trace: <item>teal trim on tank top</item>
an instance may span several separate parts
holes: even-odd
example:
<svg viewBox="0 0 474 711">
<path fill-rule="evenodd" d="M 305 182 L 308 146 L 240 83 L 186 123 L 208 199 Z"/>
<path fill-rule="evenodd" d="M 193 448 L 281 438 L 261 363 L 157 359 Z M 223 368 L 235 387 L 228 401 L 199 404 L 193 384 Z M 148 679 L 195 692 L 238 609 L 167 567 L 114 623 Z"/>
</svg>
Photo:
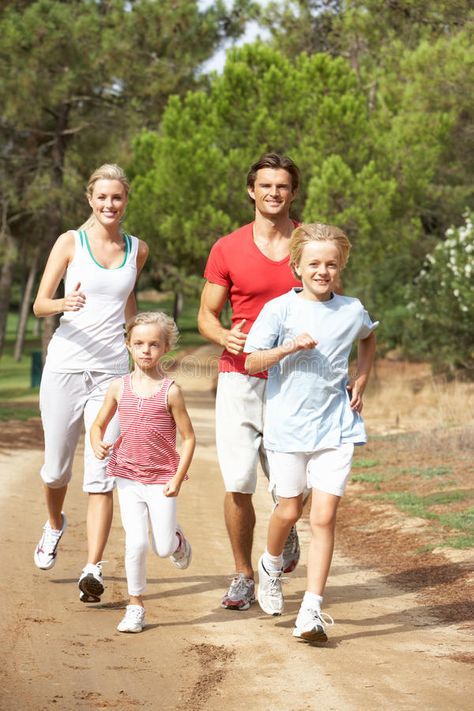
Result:
<svg viewBox="0 0 474 711">
<path fill-rule="evenodd" d="M 95 264 L 102 269 L 109 270 L 114 270 L 122 268 L 125 264 L 127 260 L 129 253 L 131 249 L 131 237 L 127 233 L 123 233 L 124 244 L 125 250 L 123 262 L 117 267 L 111 268 L 105 267 L 98 262 L 95 258 L 91 250 L 86 230 L 78 232 L 81 240 L 81 245 L 83 245 L 81 234 L 81 232 L 84 236 L 86 246 L 91 257 Z"/>
</svg>

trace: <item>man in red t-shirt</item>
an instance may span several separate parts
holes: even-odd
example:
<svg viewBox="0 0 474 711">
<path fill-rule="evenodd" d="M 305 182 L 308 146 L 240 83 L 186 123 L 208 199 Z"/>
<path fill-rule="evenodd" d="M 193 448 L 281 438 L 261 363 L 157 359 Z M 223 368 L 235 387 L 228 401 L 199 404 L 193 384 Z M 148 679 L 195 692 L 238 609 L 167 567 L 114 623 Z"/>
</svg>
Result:
<svg viewBox="0 0 474 711">
<path fill-rule="evenodd" d="M 245 371 L 243 350 L 247 333 L 265 303 L 299 285 L 290 270 L 288 247 L 291 233 L 297 225 L 288 215 L 299 184 L 299 170 L 290 158 L 269 152 L 251 166 L 247 178 L 247 192 L 255 207 L 255 221 L 216 241 L 211 250 L 204 275 L 207 280 L 202 293 L 197 327 L 203 336 L 224 348 L 220 361 L 216 401 L 216 441 L 218 458 L 226 490 L 224 509 L 225 519 L 234 557 L 236 574 L 221 605 L 229 609 L 246 610 L 255 600 L 254 573 L 251 560 L 255 514 L 252 497 L 256 487 L 258 458 L 268 477 L 267 463 L 263 443 L 263 422 L 266 380 L 265 373 L 251 376 Z M 294 569 L 299 559 L 299 545 L 296 531 L 293 527 L 285 545 L 283 569 L 287 573 Z M 221 324 L 220 315 L 228 300 L 232 309 L 232 324 L 229 330 Z"/>
</svg>

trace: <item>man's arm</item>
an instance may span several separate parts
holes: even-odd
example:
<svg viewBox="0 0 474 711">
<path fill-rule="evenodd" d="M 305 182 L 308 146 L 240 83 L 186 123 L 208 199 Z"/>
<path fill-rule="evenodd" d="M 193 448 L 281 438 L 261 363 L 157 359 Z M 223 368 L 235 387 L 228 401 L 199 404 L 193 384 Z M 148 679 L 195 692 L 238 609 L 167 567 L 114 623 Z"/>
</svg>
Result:
<svg viewBox="0 0 474 711">
<path fill-rule="evenodd" d="M 242 353 L 245 343 L 246 335 L 242 330 L 245 323 L 245 319 L 231 329 L 227 329 L 223 327 L 220 320 L 220 316 L 228 297 L 228 288 L 224 286 L 210 282 L 206 282 L 202 291 L 200 307 L 198 315 L 198 328 L 200 333 L 210 341 L 223 347 L 231 353 L 235 355 Z"/>
</svg>

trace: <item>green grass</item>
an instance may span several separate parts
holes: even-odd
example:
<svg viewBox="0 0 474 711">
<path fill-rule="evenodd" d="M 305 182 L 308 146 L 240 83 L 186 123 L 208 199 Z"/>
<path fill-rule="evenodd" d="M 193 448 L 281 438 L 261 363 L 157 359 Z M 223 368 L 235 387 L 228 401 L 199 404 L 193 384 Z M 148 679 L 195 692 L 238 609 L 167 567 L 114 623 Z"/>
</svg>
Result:
<svg viewBox="0 0 474 711">
<path fill-rule="evenodd" d="M 469 530 L 474 534 L 474 506 L 464 511 L 442 514 L 440 516 L 440 522 L 444 525 L 456 530 L 460 530 L 464 531 Z"/>
<path fill-rule="evenodd" d="M 371 468 L 380 464 L 379 460 L 363 459 L 354 458 L 353 462 L 352 463 L 352 468 Z"/>
<path fill-rule="evenodd" d="M 356 482 L 367 483 L 371 483 L 378 484 L 385 480 L 384 474 L 377 473 L 373 473 L 364 473 L 356 474 L 352 475 L 352 480 Z"/>
<path fill-rule="evenodd" d="M 379 494 L 376 498 L 389 501 L 393 503 L 402 511 L 411 516 L 432 519 L 437 519 L 438 515 L 428 511 L 423 497 L 410 492 L 388 492 L 390 493 Z"/>
<path fill-rule="evenodd" d="M 462 532 L 461 536 L 449 537 L 436 544 L 420 549 L 420 552 L 425 552 L 438 546 L 451 547 L 461 549 L 469 548 L 474 546 L 474 506 L 461 511 L 449 512 L 439 514 L 430 510 L 430 506 L 441 505 L 446 505 L 474 498 L 474 490 L 455 490 L 447 492 L 436 492 L 423 496 L 408 492 L 391 492 L 377 495 L 370 497 L 373 499 L 389 501 L 406 514 L 410 516 L 424 518 L 435 522 L 446 528 Z"/>
<path fill-rule="evenodd" d="M 22 421 L 39 416 L 39 411 L 38 407 L 30 406 L 23 407 L 18 404 L 13 403 L 8 405 L 0 404 L 0 422 L 8 422 L 14 420 L 22 420 Z"/>
<path fill-rule="evenodd" d="M 429 479 L 446 476 L 446 475 L 451 474 L 452 470 L 450 467 L 442 466 L 437 467 L 432 467 L 422 468 L 418 467 L 400 468 L 393 468 L 393 471 L 399 474 L 404 475 L 409 475 Z"/>
</svg>

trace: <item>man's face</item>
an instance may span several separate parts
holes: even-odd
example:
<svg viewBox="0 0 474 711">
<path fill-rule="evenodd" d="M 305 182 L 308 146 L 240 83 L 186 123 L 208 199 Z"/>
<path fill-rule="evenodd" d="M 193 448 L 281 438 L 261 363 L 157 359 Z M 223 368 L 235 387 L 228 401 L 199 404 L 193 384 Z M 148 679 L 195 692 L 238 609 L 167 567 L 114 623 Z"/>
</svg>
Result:
<svg viewBox="0 0 474 711">
<path fill-rule="evenodd" d="M 292 181 L 291 176 L 286 170 L 282 169 L 263 168 L 257 171 L 254 187 L 248 189 L 248 194 L 255 202 L 256 212 L 269 217 L 276 217 L 288 215 L 291 204 L 295 196 L 292 186 Z"/>
</svg>

